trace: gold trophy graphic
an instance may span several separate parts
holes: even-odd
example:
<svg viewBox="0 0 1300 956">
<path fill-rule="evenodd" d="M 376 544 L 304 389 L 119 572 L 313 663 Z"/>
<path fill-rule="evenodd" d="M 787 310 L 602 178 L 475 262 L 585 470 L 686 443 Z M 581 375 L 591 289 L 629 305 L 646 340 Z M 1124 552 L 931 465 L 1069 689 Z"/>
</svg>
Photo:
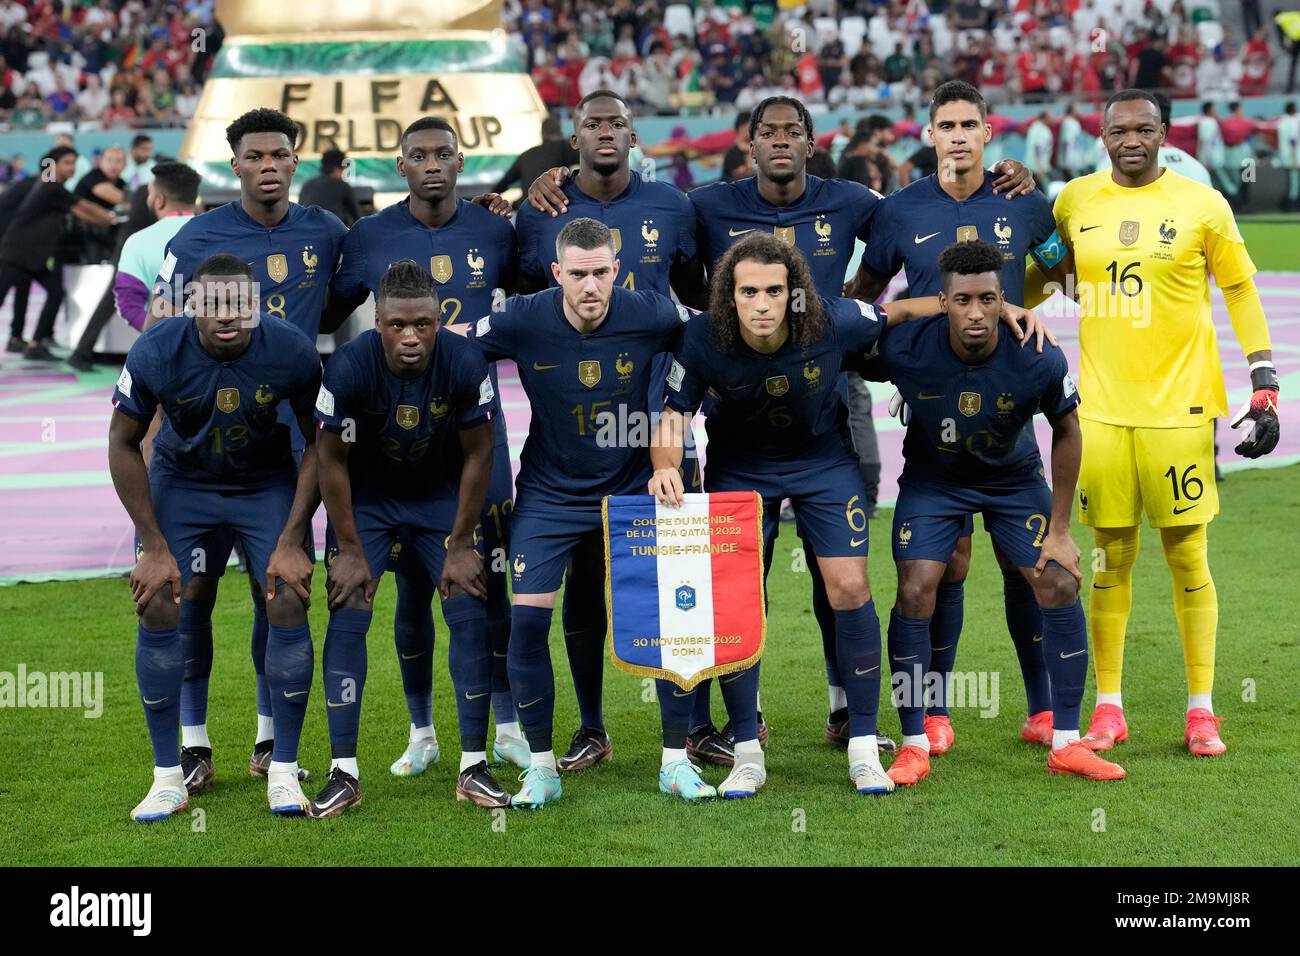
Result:
<svg viewBox="0 0 1300 956">
<path fill-rule="evenodd" d="M 322 153 L 334 147 L 346 151 L 352 164 L 349 181 L 395 197 L 408 188 L 394 167 L 402 129 L 426 114 L 446 119 L 456 129 L 466 165 L 459 184 L 478 190 L 489 188 L 521 152 L 540 141 L 540 124 L 546 113 L 522 57 L 500 28 L 500 0 L 445 0 L 437 4 L 407 0 L 318 0 L 304 7 L 233 0 L 217 0 L 217 17 L 226 33 L 182 146 L 182 159 L 201 172 L 209 187 L 237 189 L 224 130 L 240 114 L 260 106 L 281 109 L 299 125 L 297 184 L 317 174 Z"/>
</svg>

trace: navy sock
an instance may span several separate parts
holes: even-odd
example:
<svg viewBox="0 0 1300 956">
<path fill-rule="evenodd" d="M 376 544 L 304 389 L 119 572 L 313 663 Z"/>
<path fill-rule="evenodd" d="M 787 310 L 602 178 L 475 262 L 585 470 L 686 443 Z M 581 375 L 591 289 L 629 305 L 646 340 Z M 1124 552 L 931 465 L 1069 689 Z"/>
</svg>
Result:
<svg viewBox="0 0 1300 956">
<path fill-rule="evenodd" d="M 416 576 L 399 573 L 395 575 L 397 596 L 394 620 L 394 641 L 398 656 L 399 668 L 411 723 L 417 727 L 432 726 L 433 661 L 435 642 L 435 627 L 431 603 L 436 592 L 427 576 Z"/>
<path fill-rule="evenodd" d="M 837 636 L 836 643 L 838 672 L 842 679 L 847 702 L 851 738 L 876 734 L 881 680 L 881 645 L 880 626 L 873 600 L 869 600 L 857 609 L 835 611 Z"/>
<path fill-rule="evenodd" d="M 689 729 L 691 733 L 712 725 L 710 702 L 712 679 L 705 679 L 696 686 L 692 699 L 692 708 L 689 720 Z"/>
<path fill-rule="evenodd" d="M 757 709 L 760 665 L 756 664 L 741 672 L 724 675 L 718 679 L 720 691 L 732 725 L 733 739 L 738 742 L 757 739 Z"/>
<path fill-rule="evenodd" d="M 322 655 L 324 684 L 332 758 L 356 757 L 362 696 L 367 672 L 366 636 L 372 619 L 372 611 L 361 608 L 342 607 L 330 613 Z"/>
<path fill-rule="evenodd" d="M 822 638 L 824 659 L 829 660 L 837 659 L 837 613 L 830 605 L 819 566 L 809 543 L 804 541 L 804 549 L 808 559 L 808 568 L 812 581 L 812 608 Z"/>
<path fill-rule="evenodd" d="M 214 604 L 194 602 L 182 598 L 178 630 L 184 657 L 184 674 L 180 697 L 180 713 L 182 726 L 198 726 L 206 723 L 209 685 L 213 659 L 213 644 L 211 618 Z"/>
<path fill-rule="evenodd" d="M 681 750 L 685 748 L 693 704 L 696 694 L 692 692 L 685 692 L 671 681 L 657 679 L 655 683 L 661 712 L 662 739 L 664 748 Z"/>
<path fill-rule="evenodd" d="M 1047 666 L 1044 657 L 1044 630 L 1043 615 L 1038 606 L 1033 589 L 1018 568 L 1004 569 L 1004 594 L 1006 621 L 1019 661 L 1026 692 L 1028 714 L 1032 715 L 1052 708 L 1052 699 Z"/>
<path fill-rule="evenodd" d="M 956 582 L 940 582 L 937 589 L 935 609 L 929 625 L 931 652 L 929 669 L 937 681 L 935 699 L 925 710 L 928 715 L 947 716 L 948 683 L 954 666 L 964 617 L 964 580 Z"/>
<path fill-rule="evenodd" d="M 552 738 L 555 696 L 554 679 L 549 647 L 549 633 L 553 613 L 551 609 L 515 604 L 512 609 L 511 630 L 508 661 L 510 681 L 520 719 L 527 734 L 530 750 L 537 752 L 553 750 Z"/>
<path fill-rule="evenodd" d="M 484 603 L 465 593 L 443 600 L 443 613 L 449 629 L 449 668 L 456 697 L 462 752 L 485 752 L 491 693 L 491 658 L 486 632 L 486 611 Z"/>
<path fill-rule="evenodd" d="M 272 717 L 271 695 L 265 673 L 265 657 L 269 631 L 269 627 L 264 596 L 253 597 L 253 620 L 251 636 L 251 654 L 255 673 L 257 704 L 257 712 L 259 716 Z"/>
<path fill-rule="evenodd" d="M 177 628 L 153 629 L 137 624 L 136 668 L 137 680 L 154 755 L 154 765 L 160 767 L 175 767 L 180 765 L 180 700 L 184 671 L 184 656 Z"/>
<path fill-rule="evenodd" d="M 487 623 L 487 637 L 491 658 L 491 707 L 497 724 L 516 722 L 517 718 L 514 699 L 510 687 L 507 662 L 510 637 L 510 623 L 508 606 L 504 618 L 495 617 L 489 600 L 489 615 Z"/>
<path fill-rule="evenodd" d="M 1088 666 L 1086 622 L 1081 602 L 1077 601 L 1072 606 L 1061 608 L 1041 608 L 1043 623 L 1043 654 L 1050 677 L 1050 682 L 1054 730 L 1074 730 L 1080 726 L 1080 712 Z"/>
<path fill-rule="evenodd" d="M 891 683 L 894 703 L 898 711 L 903 735 L 914 736 L 924 733 L 926 679 L 930 671 L 930 620 L 926 618 L 909 618 L 891 611 L 888 633 L 888 647 L 891 666 Z"/>
<path fill-rule="evenodd" d="M 566 587 L 562 616 L 564 627 L 565 643 L 579 709 L 582 726 L 604 731 L 602 697 L 603 685 L 605 626 L 603 605 L 597 605 L 594 596 L 589 600 L 585 592 L 570 599 L 570 590 Z"/>
<path fill-rule="evenodd" d="M 271 696 L 274 725 L 274 744 L 272 760 L 278 762 L 296 762 L 314 671 L 314 651 L 309 624 L 305 624 L 295 627 L 270 627 L 266 655 L 266 676 Z"/>
</svg>

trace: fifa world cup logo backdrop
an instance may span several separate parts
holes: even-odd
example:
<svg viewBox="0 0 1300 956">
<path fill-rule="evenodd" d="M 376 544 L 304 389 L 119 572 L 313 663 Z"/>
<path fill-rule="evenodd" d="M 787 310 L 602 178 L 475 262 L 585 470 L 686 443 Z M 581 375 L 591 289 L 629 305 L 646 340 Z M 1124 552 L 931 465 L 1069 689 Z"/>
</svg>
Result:
<svg viewBox="0 0 1300 956">
<path fill-rule="evenodd" d="M 312 4 L 257 4 L 243 0 L 218 0 L 216 11 L 227 34 L 182 147 L 182 158 L 201 170 L 207 183 L 237 189 L 224 129 L 235 117 L 255 107 L 273 107 L 287 113 L 298 125 L 299 182 L 315 174 L 321 154 L 334 147 L 346 151 L 353 162 L 353 182 L 384 192 L 406 191 L 394 163 L 401 131 L 419 116 L 444 117 L 457 129 L 466 167 L 459 180 L 466 186 L 492 185 L 521 151 L 537 143 L 545 110 L 521 56 L 507 42 L 500 28 L 500 0 L 445 0 L 437 4 L 392 0 L 357 4 L 342 0 L 317 0 Z"/>
</svg>

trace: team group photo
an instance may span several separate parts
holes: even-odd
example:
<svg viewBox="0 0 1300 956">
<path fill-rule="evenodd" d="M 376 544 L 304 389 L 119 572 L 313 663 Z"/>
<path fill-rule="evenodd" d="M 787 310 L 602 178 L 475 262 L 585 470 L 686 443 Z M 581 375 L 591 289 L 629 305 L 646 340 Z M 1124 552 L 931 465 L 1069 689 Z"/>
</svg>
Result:
<svg viewBox="0 0 1300 956">
<path fill-rule="evenodd" d="M 0 563 L 3 858 L 13 866 L 729 866 L 1232 867 L 1294 865 L 1300 854 L 1293 776 L 1300 655 L 1293 615 L 1300 442 L 1286 425 L 1300 356 L 1300 12 L 1207 0 L 461 1 L 440 6 L 333 2 L 281 10 L 234 0 L 3 1 L 0 19 L 0 307 L 12 329 L 0 370 L 0 444 L 8 519 Z M 1108 896 L 1116 920 L 1145 910 Z"/>
</svg>

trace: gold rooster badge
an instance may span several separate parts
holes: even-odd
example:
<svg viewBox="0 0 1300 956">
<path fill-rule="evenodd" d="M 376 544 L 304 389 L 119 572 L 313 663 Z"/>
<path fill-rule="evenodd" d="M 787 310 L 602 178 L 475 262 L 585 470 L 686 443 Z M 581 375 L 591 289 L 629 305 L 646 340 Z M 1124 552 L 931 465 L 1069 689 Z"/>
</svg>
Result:
<svg viewBox="0 0 1300 956">
<path fill-rule="evenodd" d="M 318 256 L 314 253 L 312 245 L 308 245 L 303 248 L 302 259 L 308 275 L 314 274 L 318 261 Z"/>
<path fill-rule="evenodd" d="M 831 236 L 832 228 L 830 224 L 826 221 L 824 217 L 818 217 L 815 222 L 814 227 L 816 234 L 821 242 L 828 242 Z"/>
<path fill-rule="evenodd" d="M 660 235 L 659 230 L 654 227 L 653 220 L 645 220 L 641 231 L 642 237 L 646 244 L 651 246 L 656 245 Z"/>
<path fill-rule="evenodd" d="M 468 251 L 466 259 L 468 265 L 476 276 L 481 275 L 485 264 L 484 259 L 481 255 L 475 255 L 479 251 L 475 248 Z"/>
<path fill-rule="evenodd" d="M 1012 234 L 1012 227 L 1008 224 L 1005 217 L 1000 217 L 995 221 L 994 228 L 994 232 L 1000 245 L 1005 245 L 1009 244 Z"/>
<path fill-rule="evenodd" d="M 627 358 L 627 353 L 620 353 L 616 361 L 615 366 L 621 382 L 625 382 L 629 381 L 634 369 L 634 363 Z"/>
</svg>

